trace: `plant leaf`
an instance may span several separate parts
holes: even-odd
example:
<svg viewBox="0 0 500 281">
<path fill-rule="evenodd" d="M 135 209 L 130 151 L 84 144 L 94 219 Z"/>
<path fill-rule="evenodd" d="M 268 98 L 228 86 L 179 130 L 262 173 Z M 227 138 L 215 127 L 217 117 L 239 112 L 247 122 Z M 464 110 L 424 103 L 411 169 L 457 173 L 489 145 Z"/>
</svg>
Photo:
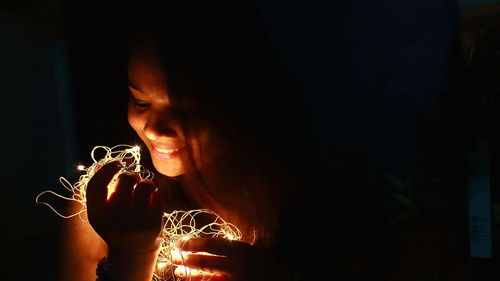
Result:
<svg viewBox="0 0 500 281">
<path fill-rule="evenodd" d="M 393 187 L 397 188 L 398 190 L 408 192 L 411 188 L 411 183 L 405 182 L 395 176 L 388 173 L 384 173 L 386 177 Z"/>
<path fill-rule="evenodd" d="M 401 203 L 405 205 L 410 207 L 414 207 L 415 205 L 415 203 L 409 198 L 408 198 L 396 193 L 391 193 L 392 198 L 393 197 Z"/>
</svg>

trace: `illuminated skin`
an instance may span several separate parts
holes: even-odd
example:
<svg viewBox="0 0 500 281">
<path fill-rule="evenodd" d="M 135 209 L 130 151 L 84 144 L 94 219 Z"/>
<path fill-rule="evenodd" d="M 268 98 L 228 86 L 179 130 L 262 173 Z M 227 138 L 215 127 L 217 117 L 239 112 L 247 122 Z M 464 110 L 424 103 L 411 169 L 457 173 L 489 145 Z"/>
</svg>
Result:
<svg viewBox="0 0 500 281">
<path fill-rule="evenodd" d="M 181 129 L 177 120 L 172 114 L 173 107 L 169 97 L 165 75 L 166 74 L 162 66 L 158 63 L 153 51 L 133 55 L 129 61 L 128 67 L 130 98 L 128 109 L 128 120 L 130 125 L 142 140 L 149 150 L 154 165 L 158 172 L 167 176 L 173 177 L 181 175 L 186 172 L 187 145 Z"/>
<path fill-rule="evenodd" d="M 123 172 L 118 178 L 115 191 L 108 197 L 107 186 L 121 167 L 116 161 L 105 165 L 96 172 L 87 185 L 87 211 L 89 222 L 97 234 L 106 242 L 108 250 L 108 266 L 112 280 L 132 281 L 151 280 L 155 266 L 160 243 L 158 237 L 162 228 L 163 205 L 161 195 L 152 181 L 141 179 L 137 173 Z"/>
</svg>

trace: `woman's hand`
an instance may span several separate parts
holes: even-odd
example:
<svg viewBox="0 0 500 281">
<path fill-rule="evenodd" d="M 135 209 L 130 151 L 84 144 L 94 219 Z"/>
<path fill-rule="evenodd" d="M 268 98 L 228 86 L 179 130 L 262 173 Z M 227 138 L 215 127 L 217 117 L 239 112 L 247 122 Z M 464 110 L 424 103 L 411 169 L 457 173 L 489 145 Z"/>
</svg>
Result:
<svg viewBox="0 0 500 281">
<path fill-rule="evenodd" d="M 281 265 L 266 254 L 262 253 L 259 249 L 244 242 L 224 239 L 222 238 L 192 238 L 188 240 L 182 240 L 177 243 L 178 249 L 182 252 L 195 252 L 193 253 L 183 253 L 181 260 L 177 259 L 173 261 L 175 264 L 190 268 L 187 270 L 182 267 L 178 267 L 175 271 L 176 276 L 188 280 L 201 280 L 204 276 L 199 270 L 214 276 L 211 278 L 215 280 L 247 281 L 245 280 L 278 281 L 293 281 L 295 278 L 294 273 L 291 269 Z M 185 275 L 190 269 L 194 269 L 194 274 L 191 270 L 191 277 Z M 202 252 L 210 254 L 196 254 L 196 252 Z"/>
<path fill-rule="evenodd" d="M 151 280 L 160 244 L 159 236 L 162 226 L 163 206 L 160 194 L 152 181 L 141 179 L 137 173 L 124 172 L 118 178 L 114 192 L 108 196 L 108 185 L 120 169 L 120 165 L 116 162 L 111 162 L 100 168 L 88 183 L 86 194 L 87 200 L 87 211 L 90 224 L 106 243 L 108 247 L 108 259 L 110 274 L 117 280 Z"/>
<path fill-rule="evenodd" d="M 118 178 L 115 191 L 108 196 L 107 185 L 119 170 L 120 166 L 116 161 L 107 164 L 97 171 L 88 184 L 86 195 L 87 199 L 87 209 L 89 221 L 98 234 L 102 237 L 109 247 L 117 250 L 142 253 L 154 251 L 159 247 L 157 239 L 161 230 L 162 223 L 163 209 L 161 197 L 152 181 L 141 179 L 137 173 L 124 172 Z"/>
</svg>

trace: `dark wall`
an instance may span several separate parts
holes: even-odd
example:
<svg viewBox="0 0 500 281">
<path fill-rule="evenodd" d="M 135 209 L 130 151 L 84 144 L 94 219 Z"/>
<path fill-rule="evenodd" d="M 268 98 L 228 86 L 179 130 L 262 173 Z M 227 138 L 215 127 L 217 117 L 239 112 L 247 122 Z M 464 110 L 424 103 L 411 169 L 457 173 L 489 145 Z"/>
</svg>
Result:
<svg viewBox="0 0 500 281">
<path fill-rule="evenodd" d="M 72 166 L 76 161 L 76 147 L 72 115 L 71 92 L 69 88 L 69 64 L 67 60 L 67 50 L 62 37 L 62 1 L 49 1 L 0 1 L 0 86 L 2 130 L 0 140 L 2 151 L 0 182 L 0 248 L 4 255 L 2 279 L 35 280 L 54 280 L 56 275 L 59 227 L 61 220 L 48 209 L 36 204 L 35 197 L 41 192 L 48 189 L 63 191 L 58 181 L 59 176 L 74 177 Z M 50 201 L 55 208 L 63 206 L 58 200 Z"/>
<path fill-rule="evenodd" d="M 258 1 L 278 52 L 294 72 L 305 105 L 309 112 L 310 126 L 314 143 L 313 149 L 324 170 L 325 184 L 318 192 L 318 197 L 331 190 L 333 195 L 329 198 L 333 204 L 331 216 L 342 229 L 339 239 L 340 247 L 363 250 L 381 247 L 380 236 L 384 222 L 384 210 L 389 184 L 383 173 L 390 173 L 402 178 L 412 180 L 421 188 L 425 178 L 444 178 L 453 176 L 454 171 L 449 158 L 454 141 L 451 127 L 460 122 L 456 109 L 450 111 L 444 108 L 459 104 L 460 95 L 451 84 L 451 69 L 457 62 L 456 1 L 341 1 Z"/>
<path fill-rule="evenodd" d="M 73 86 L 75 94 L 75 98 L 79 145 L 81 149 L 80 158 L 88 161 L 91 149 L 97 145 L 113 146 L 118 144 L 136 142 L 133 131 L 129 128 L 126 117 L 126 113 L 128 98 L 126 60 L 123 43 L 127 39 L 126 26 L 133 12 L 132 8 L 123 4 L 94 1 L 83 3 L 71 1 L 65 1 L 65 22 L 64 35 L 68 43 L 73 76 Z"/>
</svg>

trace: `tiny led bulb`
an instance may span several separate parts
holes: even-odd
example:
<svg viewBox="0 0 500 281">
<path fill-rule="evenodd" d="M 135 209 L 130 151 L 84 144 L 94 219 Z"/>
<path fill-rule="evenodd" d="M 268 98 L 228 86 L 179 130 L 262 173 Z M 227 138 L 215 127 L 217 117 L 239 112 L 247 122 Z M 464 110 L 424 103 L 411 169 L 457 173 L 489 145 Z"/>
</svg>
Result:
<svg viewBox="0 0 500 281">
<path fill-rule="evenodd" d="M 139 146 L 135 146 L 131 148 L 130 151 L 135 152 L 140 150 L 140 147 Z"/>
<path fill-rule="evenodd" d="M 157 269 L 159 270 L 163 270 L 167 265 L 167 263 L 165 262 L 158 262 L 157 265 Z"/>
<path fill-rule="evenodd" d="M 81 165 L 79 165 L 78 164 L 77 169 L 81 171 L 85 170 L 85 166 Z"/>
</svg>

